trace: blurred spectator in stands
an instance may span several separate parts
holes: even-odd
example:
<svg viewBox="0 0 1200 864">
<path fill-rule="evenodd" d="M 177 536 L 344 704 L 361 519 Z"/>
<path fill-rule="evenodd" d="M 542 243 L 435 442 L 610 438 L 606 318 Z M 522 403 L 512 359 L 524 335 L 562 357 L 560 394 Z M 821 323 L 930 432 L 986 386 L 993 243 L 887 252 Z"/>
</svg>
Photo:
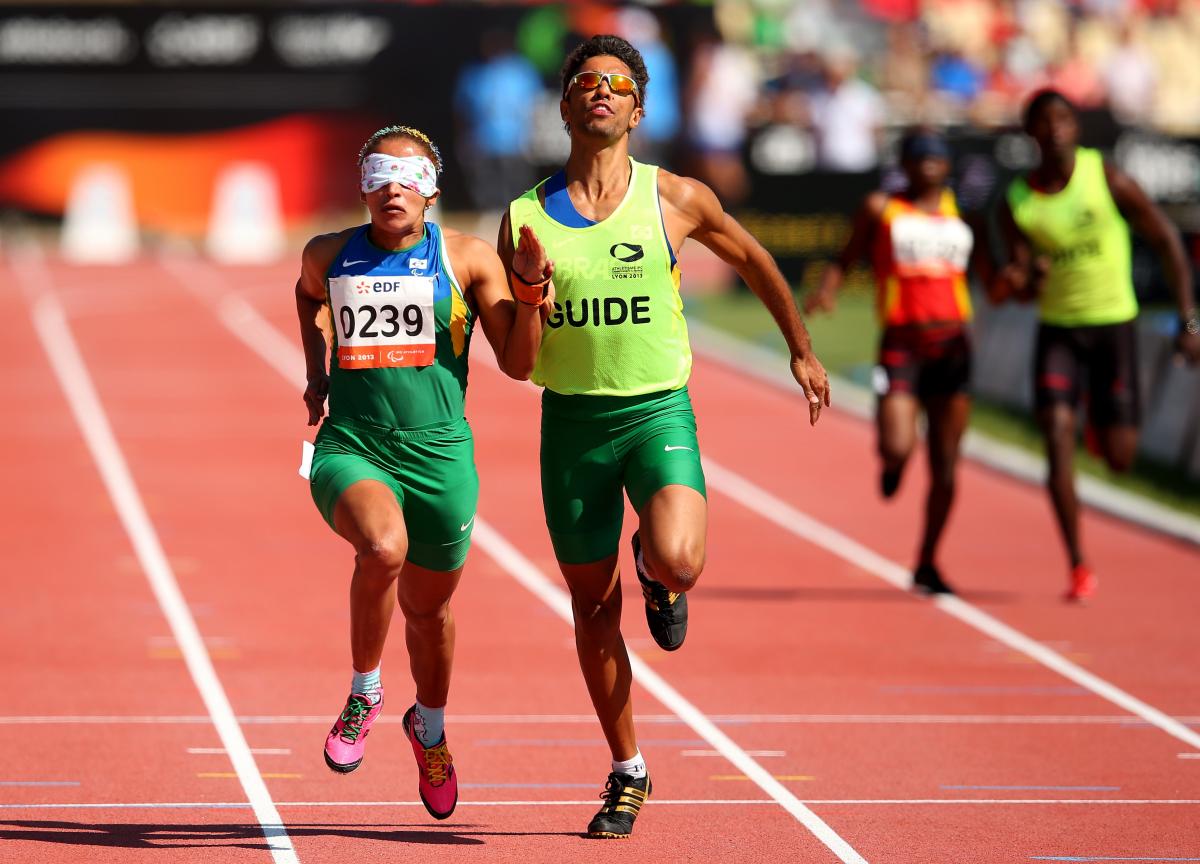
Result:
<svg viewBox="0 0 1200 864">
<path fill-rule="evenodd" d="M 881 130 L 886 120 L 884 102 L 874 87 L 857 77 L 857 54 L 847 45 L 837 45 L 828 50 L 825 56 L 825 80 L 823 86 L 812 95 L 810 102 L 811 121 L 817 140 L 818 164 L 822 169 L 840 172 L 865 172 L 877 167 Z"/>
<path fill-rule="evenodd" d="M 532 64 L 513 49 L 512 37 L 506 30 L 486 30 L 481 39 L 482 60 L 464 68 L 457 82 L 454 107 L 459 125 L 455 148 L 475 208 L 485 211 L 498 210 L 534 184 L 534 168 L 527 156 L 536 95 L 542 90 L 542 81 Z"/>
<path fill-rule="evenodd" d="M 929 87 L 929 71 L 926 51 L 922 43 L 920 30 L 915 24 L 894 24 L 888 27 L 884 57 L 880 65 L 880 84 L 886 98 L 900 116 L 894 119 L 900 123 L 906 123 L 924 114 L 924 108 Z"/>
<path fill-rule="evenodd" d="M 985 70 L 964 56 L 958 51 L 953 49 L 939 53 L 930 66 L 930 85 L 938 94 L 960 103 L 965 104 L 975 100 L 983 90 L 986 79 Z"/>
<path fill-rule="evenodd" d="M 1080 27 L 1072 26 L 1068 31 L 1066 51 L 1061 61 L 1052 65 L 1048 70 L 1048 84 L 1063 94 L 1082 110 L 1094 109 L 1103 104 L 1106 96 L 1104 84 L 1098 71 L 1097 58 L 1090 56 L 1080 36 Z"/>
<path fill-rule="evenodd" d="M 749 118 L 758 103 L 759 71 L 749 53 L 740 46 L 722 41 L 713 33 L 700 34 L 693 56 L 692 72 L 688 93 L 688 137 L 695 156 L 694 174 L 711 186 L 726 206 L 735 206 L 744 200 L 750 189 L 742 154 Z"/>
<path fill-rule="evenodd" d="M 1125 19 L 1120 26 L 1119 42 L 1104 64 L 1102 74 L 1107 87 L 1109 103 L 1118 120 L 1123 123 L 1140 125 L 1146 122 L 1152 110 L 1158 75 L 1152 58 L 1135 40 L 1132 19 Z"/>
<path fill-rule="evenodd" d="M 636 47 L 642 54 L 649 78 L 645 96 L 645 114 L 635 133 L 630 139 L 631 152 L 636 159 L 670 168 L 672 164 L 671 151 L 681 123 L 678 76 L 675 59 L 671 51 L 662 41 L 660 23 L 650 11 L 636 7 L 621 10 L 616 17 L 616 32 Z"/>
</svg>

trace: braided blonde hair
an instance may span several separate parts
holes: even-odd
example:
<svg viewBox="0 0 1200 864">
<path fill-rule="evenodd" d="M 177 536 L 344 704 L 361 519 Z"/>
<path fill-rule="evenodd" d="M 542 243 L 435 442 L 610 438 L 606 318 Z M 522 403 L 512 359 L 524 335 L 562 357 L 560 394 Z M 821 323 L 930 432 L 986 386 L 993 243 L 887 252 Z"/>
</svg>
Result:
<svg viewBox="0 0 1200 864">
<path fill-rule="evenodd" d="M 427 134 L 414 127 L 402 125 L 392 125 L 380 129 L 371 135 L 361 148 L 358 155 L 358 165 L 361 166 L 366 157 L 371 154 L 382 141 L 394 138 L 406 138 L 425 148 L 439 175 L 443 169 L 443 163 L 440 151 Z"/>
</svg>

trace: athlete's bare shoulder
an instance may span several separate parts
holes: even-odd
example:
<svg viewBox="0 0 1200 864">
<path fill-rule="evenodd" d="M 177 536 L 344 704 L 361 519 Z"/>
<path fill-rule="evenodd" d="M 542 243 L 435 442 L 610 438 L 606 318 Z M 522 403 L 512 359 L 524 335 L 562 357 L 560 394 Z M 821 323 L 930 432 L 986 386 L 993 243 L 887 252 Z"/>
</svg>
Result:
<svg viewBox="0 0 1200 864">
<path fill-rule="evenodd" d="M 874 220 L 881 218 L 885 210 L 890 199 L 890 196 L 882 190 L 875 190 L 867 195 L 863 200 L 862 211 L 863 213 Z"/>
<path fill-rule="evenodd" d="M 473 261 L 482 257 L 487 258 L 495 257 L 496 253 L 491 244 L 474 235 L 450 229 L 442 229 L 448 251 L 453 260 Z"/>
<path fill-rule="evenodd" d="M 446 229 L 442 229 L 447 253 L 454 271 L 462 282 L 464 289 L 472 287 L 485 274 L 493 274 L 501 270 L 500 260 L 495 249 L 487 242 L 474 235 Z"/>
<path fill-rule="evenodd" d="M 721 223 L 724 212 L 724 208 L 716 195 L 709 186 L 699 180 L 670 172 L 660 168 L 658 174 L 658 187 L 660 199 L 665 206 L 665 211 L 683 223 L 685 237 L 691 235 L 693 231 L 704 226 L 715 226 Z"/>
<path fill-rule="evenodd" d="M 316 235 L 307 242 L 302 253 L 302 259 L 306 269 L 310 267 L 317 269 L 322 273 L 326 272 L 341 249 L 359 227 L 355 226 L 341 231 Z"/>
<path fill-rule="evenodd" d="M 658 174 L 658 184 L 660 196 L 673 207 L 685 212 L 690 208 L 702 206 L 711 200 L 716 202 L 716 195 L 706 184 L 697 179 L 676 174 L 660 167 Z"/>
<path fill-rule="evenodd" d="M 307 242 L 302 253 L 301 275 L 297 283 L 297 291 L 317 301 L 323 301 L 325 297 L 325 278 L 335 258 L 357 228 L 349 228 L 339 232 L 316 235 Z"/>
</svg>

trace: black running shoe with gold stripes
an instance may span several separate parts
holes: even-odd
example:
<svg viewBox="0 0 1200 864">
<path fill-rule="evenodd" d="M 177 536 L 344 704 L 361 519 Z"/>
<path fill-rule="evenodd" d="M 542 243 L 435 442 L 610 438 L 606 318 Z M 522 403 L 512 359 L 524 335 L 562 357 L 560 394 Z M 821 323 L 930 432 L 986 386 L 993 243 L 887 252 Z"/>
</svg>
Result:
<svg viewBox="0 0 1200 864">
<path fill-rule="evenodd" d="M 639 536 L 635 531 L 632 540 L 635 568 L 644 595 L 646 620 L 651 634 L 658 645 L 666 651 L 674 651 L 681 647 L 686 636 L 688 617 L 687 595 L 669 591 L 665 585 L 648 577 L 644 571 Z"/>
<path fill-rule="evenodd" d="M 604 792 L 599 796 L 606 802 L 588 825 L 587 837 L 601 839 L 628 839 L 632 832 L 634 822 L 642 805 L 650 795 L 652 787 L 648 775 L 636 780 L 627 773 L 609 773 Z"/>
</svg>

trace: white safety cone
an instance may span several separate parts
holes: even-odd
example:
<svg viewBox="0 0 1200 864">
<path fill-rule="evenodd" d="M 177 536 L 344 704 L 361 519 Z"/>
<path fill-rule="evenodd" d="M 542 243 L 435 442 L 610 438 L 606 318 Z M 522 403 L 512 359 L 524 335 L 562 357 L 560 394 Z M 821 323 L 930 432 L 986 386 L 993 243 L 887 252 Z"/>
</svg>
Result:
<svg viewBox="0 0 1200 864">
<path fill-rule="evenodd" d="M 60 238 L 60 251 L 64 259 L 74 263 L 93 264 L 120 264 L 135 258 L 139 250 L 139 238 L 129 178 L 119 165 L 108 163 L 93 163 L 82 169 L 72 183 L 64 214 Z"/>
<path fill-rule="evenodd" d="M 239 162 L 228 165 L 217 178 L 207 236 L 206 249 L 209 256 L 218 262 L 232 264 L 264 264 L 279 260 L 285 247 L 278 183 L 275 173 L 268 164 L 256 162 Z"/>
</svg>

